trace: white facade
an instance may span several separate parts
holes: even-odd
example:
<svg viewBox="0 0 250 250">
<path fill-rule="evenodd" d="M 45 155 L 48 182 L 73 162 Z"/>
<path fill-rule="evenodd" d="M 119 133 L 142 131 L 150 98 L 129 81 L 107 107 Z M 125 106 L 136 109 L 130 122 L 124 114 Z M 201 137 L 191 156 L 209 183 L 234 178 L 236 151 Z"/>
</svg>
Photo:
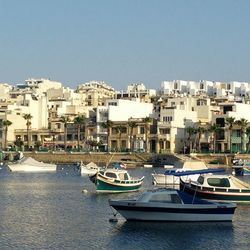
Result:
<svg viewBox="0 0 250 250">
<path fill-rule="evenodd" d="M 41 96 L 37 98 L 35 98 L 30 94 L 26 94 L 24 95 L 20 96 L 19 95 L 16 103 L 8 105 L 8 107 L 6 113 L 6 119 L 12 122 L 12 125 L 9 127 L 8 132 L 8 136 L 7 140 L 12 142 L 15 140 L 15 136 L 14 131 L 17 130 L 24 130 L 27 128 L 26 123 L 27 122 L 23 117 L 24 114 L 31 114 L 32 117 L 31 122 L 31 129 L 37 130 L 40 129 L 44 129 L 48 128 L 48 118 L 47 99 L 45 96 Z"/>
<path fill-rule="evenodd" d="M 60 88 L 62 87 L 62 83 L 55 81 L 53 81 L 49 79 L 42 79 L 44 78 L 39 79 L 35 79 L 31 78 L 32 79 L 25 80 L 25 84 L 25 85 L 17 85 L 18 86 L 22 86 L 24 87 L 26 85 L 28 88 L 34 89 L 37 94 L 41 94 L 47 92 L 47 90 L 53 88 L 55 89 Z"/>
<path fill-rule="evenodd" d="M 133 100 L 127 100 L 120 99 L 116 100 L 111 100 L 107 101 L 108 109 L 108 119 L 112 121 L 128 121 L 129 118 L 140 118 L 151 117 L 153 112 L 153 104 L 151 103 L 145 103 L 139 102 L 139 99 Z"/>
<path fill-rule="evenodd" d="M 14 87 L 6 83 L 0 83 L 0 100 L 3 101 L 8 100 L 9 98 L 9 94 L 10 90 Z"/>
<path fill-rule="evenodd" d="M 127 93 L 131 96 L 138 97 L 139 99 L 142 95 L 143 96 L 147 95 L 151 97 L 156 96 L 156 90 L 154 89 L 147 89 L 143 83 L 131 83 L 133 84 L 129 84 L 127 88 Z"/>
<path fill-rule="evenodd" d="M 169 95 L 180 94 L 187 93 L 187 91 L 188 81 L 179 80 L 176 80 L 172 81 L 163 81 L 161 84 L 161 88 L 163 96 L 164 95 Z"/>
</svg>

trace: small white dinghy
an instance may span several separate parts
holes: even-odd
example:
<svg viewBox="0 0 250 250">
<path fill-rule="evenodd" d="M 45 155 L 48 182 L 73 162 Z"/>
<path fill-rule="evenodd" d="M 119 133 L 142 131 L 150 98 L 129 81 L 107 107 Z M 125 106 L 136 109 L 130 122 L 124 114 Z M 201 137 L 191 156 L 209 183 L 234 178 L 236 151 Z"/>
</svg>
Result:
<svg viewBox="0 0 250 250">
<path fill-rule="evenodd" d="M 80 167 L 81 173 L 82 176 L 86 175 L 90 176 L 94 175 L 98 172 L 99 168 L 94 162 L 91 162 L 86 165 L 81 162 L 81 163 Z"/>
</svg>

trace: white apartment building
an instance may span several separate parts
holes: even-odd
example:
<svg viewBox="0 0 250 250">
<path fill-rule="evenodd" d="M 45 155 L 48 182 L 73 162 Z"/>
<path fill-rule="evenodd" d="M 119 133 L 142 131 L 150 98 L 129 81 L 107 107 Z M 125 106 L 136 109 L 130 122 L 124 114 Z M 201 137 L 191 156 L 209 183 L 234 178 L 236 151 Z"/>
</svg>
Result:
<svg viewBox="0 0 250 250">
<path fill-rule="evenodd" d="M 55 89 L 60 88 L 62 87 L 62 83 L 48 79 L 40 78 L 42 79 L 35 79 L 31 78 L 27 80 L 26 79 L 24 84 L 17 84 L 17 88 L 28 88 L 33 90 L 38 94 L 42 94 L 46 92 L 48 91 L 46 90 L 53 88 Z"/>
<path fill-rule="evenodd" d="M 8 129 L 7 141 L 12 144 L 19 137 L 23 141 L 27 141 L 26 134 L 26 127 L 27 129 L 26 123 L 27 121 L 23 117 L 24 114 L 31 114 L 32 117 L 31 122 L 31 128 L 35 135 L 34 142 L 41 139 L 36 137 L 39 135 L 34 131 L 42 130 L 46 130 L 48 127 L 48 119 L 47 100 L 46 96 L 37 97 L 31 94 L 24 94 L 18 96 L 14 104 L 7 104 L 5 111 L 1 110 L 5 113 L 5 119 L 11 121 L 12 125 Z"/>
<path fill-rule="evenodd" d="M 171 81 L 163 81 L 161 84 L 161 93 L 164 95 L 173 95 L 178 94 L 176 95 L 183 94 L 187 94 L 188 81 L 178 80 L 175 80 Z"/>
<path fill-rule="evenodd" d="M 195 81 L 188 81 L 187 86 L 187 94 L 189 94 L 193 96 L 200 95 L 207 95 L 212 96 L 213 94 L 213 89 L 214 83 L 211 81 L 202 80 L 197 82 Z"/>
<path fill-rule="evenodd" d="M 153 104 L 151 103 L 143 103 L 137 98 L 138 99 L 131 100 L 115 99 L 111 100 L 107 100 L 106 105 L 107 106 L 101 106 L 97 107 L 96 115 L 97 131 L 97 141 L 103 140 L 101 141 L 106 142 L 107 138 L 107 132 L 106 130 L 102 128 L 101 123 L 105 122 L 108 120 L 110 120 L 114 122 L 128 122 L 129 119 L 133 118 L 138 119 L 142 118 L 151 117 L 153 112 Z"/>
<path fill-rule="evenodd" d="M 13 86 L 10 85 L 6 83 L 0 83 L 0 101 L 7 101 L 9 98 L 9 93 L 13 87 Z"/>
<path fill-rule="evenodd" d="M 197 115 L 197 111 L 188 110 L 188 107 L 184 108 L 184 103 L 183 108 L 179 109 L 180 106 L 176 105 L 171 106 L 166 106 L 162 105 L 160 113 L 160 117 L 157 126 L 158 143 L 159 143 L 157 151 L 164 152 L 170 152 L 172 153 L 181 151 L 185 145 L 184 137 L 186 137 L 185 132 L 185 128 L 193 126 L 199 121 Z"/>
<path fill-rule="evenodd" d="M 156 90 L 154 89 L 147 89 L 145 85 L 142 83 L 132 83 L 128 85 L 127 90 L 128 91 L 122 92 L 117 92 L 116 94 L 116 98 L 119 99 L 128 99 L 139 98 L 139 99 L 144 101 L 145 102 L 150 102 L 151 98 L 156 96 Z"/>
</svg>

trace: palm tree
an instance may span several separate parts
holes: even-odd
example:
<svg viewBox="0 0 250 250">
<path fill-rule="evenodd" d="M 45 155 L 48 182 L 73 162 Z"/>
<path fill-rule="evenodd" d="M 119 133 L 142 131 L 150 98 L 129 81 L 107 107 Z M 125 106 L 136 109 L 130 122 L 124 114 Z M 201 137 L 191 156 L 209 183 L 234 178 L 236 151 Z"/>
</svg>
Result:
<svg viewBox="0 0 250 250">
<path fill-rule="evenodd" d="M 30 146 L 30 137 L 29 133 L 31 125 L 31 119 L 34 117 L 30 114 L 24 114 L 23 117 L 26 121 L 27 133 L 27 146 L 28 150 Z"/>
<path fill-rule="evenodd" d="M 12 125 L 12 122 L 8 120 L 4 120 L 2 123 L 2 124 L 4 128 L 4 139 L 5 137 L 4 144 L 4 149 L 7 150 L 7 139 L 8 131 L 8 127 Z"/>
<path fill-rule="evenodd" d="M 232 139 L 231 141 L 232 133 L 233 126 L 235 123 L 235 118 L 233 117 L 227 117 L 225 121 L 226 121 L 228 132 L 229 130 L 229 145 L 230 153 L 232 153 Z"/>
<path fill-rule="evenodd" d="M 221 131 L 221 129 L 220 125 L 216 124 L 214 124 L 210 126 L 209 130 L 212 134 L 213 140 L 213 151 L 215 154 L 216 138 L 218 136 L 216 136 L 219 131 Z"/>
<path fill-rule="evenodd" d="M 67 146 L 67 126 L 70 121 L 70 118 L 67 116 L 61 116 L 60 119 L 60 123 L 61 121 L 64 125 L 64 149 L 66 152 Z"/>
<path fill-rule="evenodd" d="M 206 130 L 204 127 L 200 126 L 199 125 L 196 129 L 197 136 L 198 138 L 197 139 L 198 143 L 197 141 L 198 145 L 198 152 L 201 152 L 201 145 L 200 140 L 201 142 L 201 136 Z"/>
<path fill-rule="evenodd" d="M 80 151 L 80 130 L 83 125 L 85 125 L 86 121 L 86 119 L 85 115 L 80 115 L 74 118 L 74 124 L 76 124 L 77 128 L 77 143 L 78 151 Z"/>
<path fill-rule="evenodd" d="M 125 132 L 126 131 L 126 127 L 122 125 L 119 125 L 115 127 L 116 130 L 119 136 L 118 145 L 117 147 L 120 152 L 121 150 L 121 134 Z"/>
<path fill-rule="evenodd" d="M 111 120 L 107 120 L 106 122 L 101 123 L 101 127 L 105 128 L 106 130 L 107 128 L 107 151 L 109 151 L 109 142 L 110 134 L 110 130 L 113 126 L 113 122 Z"/>
<path fill-rule="evenodd" d="M 246 130 L 246 134 L 248 138 L 248 151 L 247 149 L 248 153 L 247 151 L 248 154 L 250 150 L 250 127 L 247 127 Z"/>
<path fill-rule="evenodd" d="M 246 150 L 246 146 L 245 139 L 246 129 L 248 124 L 248 120 L 244 119 L 246 118 L 241 118 L 241 119 L 236 121 L 235 123 L 240 127 L 241 139 L 241 151 L 245 152 Z"/>
<path fill-rule="evenodd" d="M 246 130 L 246 134 L 248 138 L 248 151 L 247 149 L 248 153 L 247 151 L 248 154 L 250 151 L 250 127 L 247 127 Z"/>
<path fill-rule="evenodd" d="M 145 142 L 145 152 L 148 152 L 148 135 L 150 131 L 150 125 L 152 122 L 152 118 L 148 117 L 145 117 L 143 120 L 144 123 L 146 124 L 145 129 L 145 137 L 146 135 Z"/>
<path fill-rule="evenodd" d="M 134 147 L 133 146 L 134 141 L 133 138 L 134 140 L 133 135 L 133 131 L 136 126 L 137 128 L 137 123 L 134 121 L 128 121 L 128 125 L 130 129 L 130 134 L 129 132 L 130 136 L 130 151 L 133 151 Z"/>
<path fill-rule="evenodd" d="M 196 132 L 196 129 L 193 127 L 188 127 L 185 129 L 188 134 L 189 147 L 189 151 L 191 154 L 192 150 L 192 134 L 193 136 Z"/>
</svg>

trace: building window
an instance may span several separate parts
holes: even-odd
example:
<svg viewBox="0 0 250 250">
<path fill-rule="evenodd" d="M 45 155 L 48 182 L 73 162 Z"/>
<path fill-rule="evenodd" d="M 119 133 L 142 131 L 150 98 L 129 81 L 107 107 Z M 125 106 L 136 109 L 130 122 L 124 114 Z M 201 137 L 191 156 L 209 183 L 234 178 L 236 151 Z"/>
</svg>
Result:
<svg viewBox="0 0 250 250">
<path fill-rule="evenodd" d="M 163 122 L 171 122 L 173 120 L 172 117 L 173 116 L 165 116 L 167 117 L 163 117 Z"/>
<path fill-rule="evenodd" d="M 145 129 L 142 125 L 141 127 L 139 127 L 140 134 L 144 134 L 145 133 Z"/>
<path fill-rule="evenodd" d="M 163 128 L 165 129 L 160 129 L 159 132 L 161 135 L 168 134 L 170 134 L 170 129 L 168 128 Z"/>
</svg>

